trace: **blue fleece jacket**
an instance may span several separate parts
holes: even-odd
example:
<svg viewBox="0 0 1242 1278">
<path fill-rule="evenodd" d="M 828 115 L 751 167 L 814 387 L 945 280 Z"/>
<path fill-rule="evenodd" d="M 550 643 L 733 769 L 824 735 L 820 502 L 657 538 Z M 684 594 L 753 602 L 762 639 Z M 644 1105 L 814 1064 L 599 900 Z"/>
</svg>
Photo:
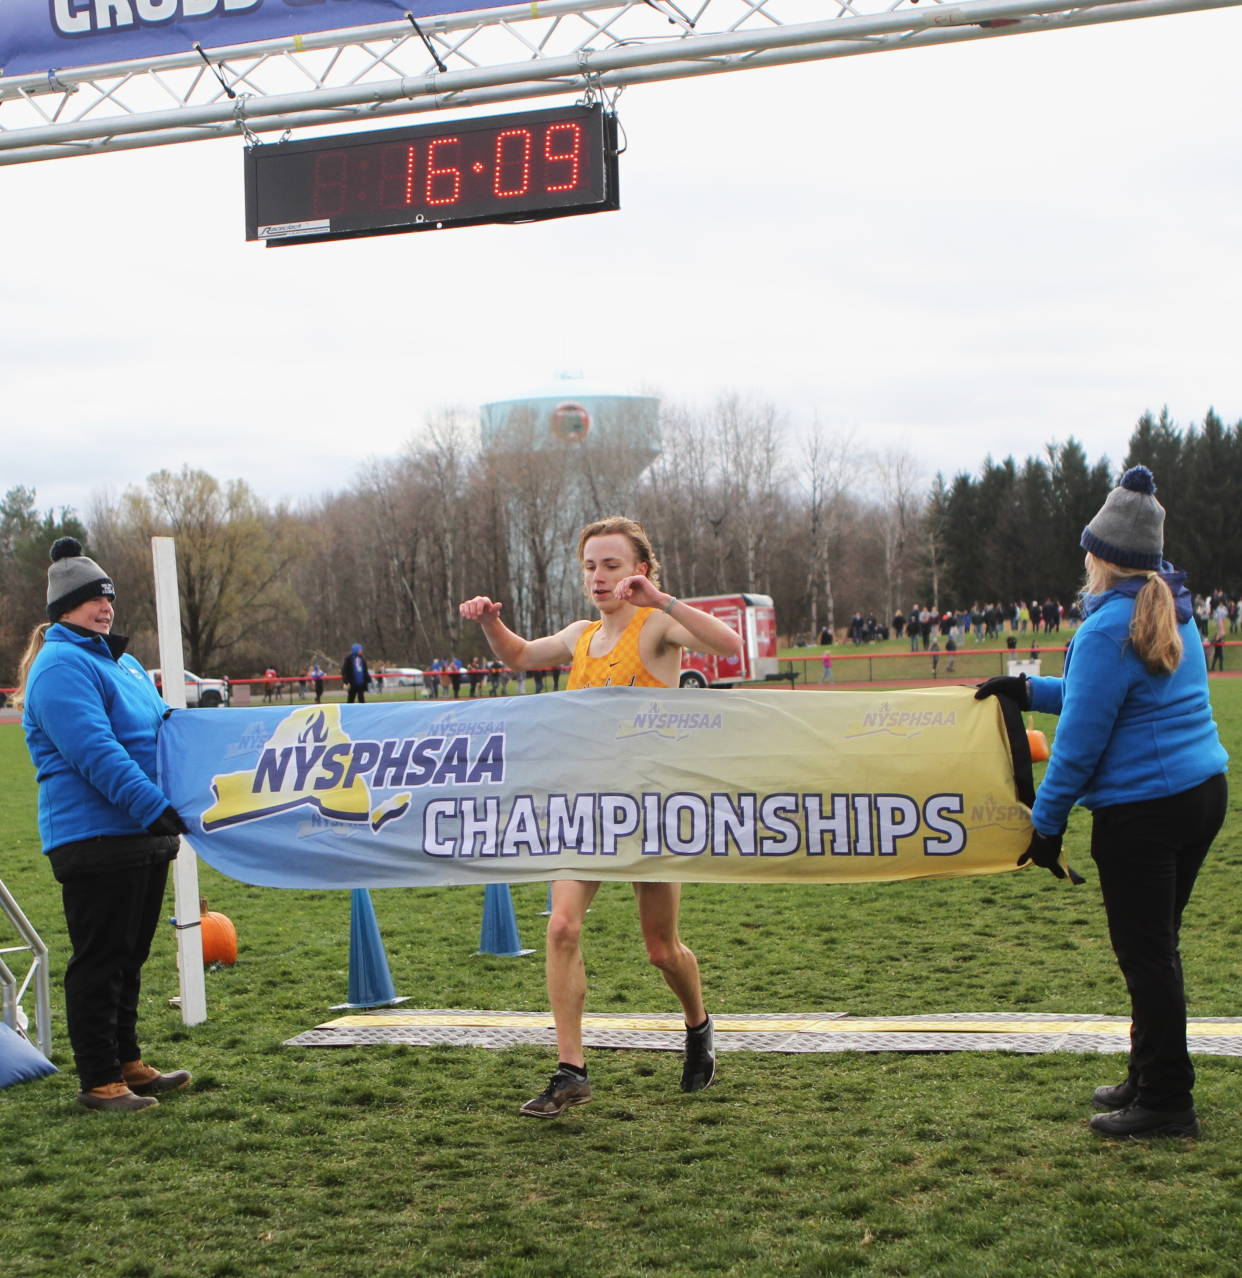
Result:
<svg viewBox="0 0 1242 1278">
<path fill-rule="evenodd" d="M 1135 596 L 1144 578 L 1092 599 L 1089 615 L 1066 650 L 1063 678 L 1040 677 L 1031 680 L 1032 710 L 1060 715 L 1052 756 L 1033 809 L 1033 823 L 1042 834 L 1062 833 L 1074 803 L 1093 809 L 1171 796 L 1190 789 L 1228 769 L 1228 755 L 1220 743 L 1209 700 L 1206 661 L 1181 574 L 1162 574 L 1174 590 L 1184 651 L 1179 668 L 1171 674 L 1150 675 L 1128 641 Z"/>
<path fill-rule="evenodd" d="M 169 804 L 156 782 L 156 740 L 166 708 L 139 662 L 127 654 L 116 660 L 102 636 L 82 636 L 57 623 L 48 629 L 44 646 L 33 663 L 27 680 L 23 726 L 39 785 L 39 824 L 44 853 L 62 845 L 93 837 L 143 834 Z"/>
</svg>

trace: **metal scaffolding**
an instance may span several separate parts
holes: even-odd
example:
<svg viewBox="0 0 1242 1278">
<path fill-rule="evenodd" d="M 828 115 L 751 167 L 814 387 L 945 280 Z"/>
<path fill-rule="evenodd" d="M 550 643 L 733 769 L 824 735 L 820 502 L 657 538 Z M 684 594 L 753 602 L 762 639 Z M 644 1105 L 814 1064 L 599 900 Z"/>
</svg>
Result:
<svg viewBox="0 0 1242 1278">
<path fill-rule="evenodd" d="M 24 943 L 19 946 L 0 949 L 0 956 L 28 952 L 32 959 L 21 986 L 1 956 L 0 959 L 0 1018 L 12 1029 L 22 1031 L 20 1012 L 22 1000 L 33 978 L 35 990 L 36 1045 L 44 1056 L 50 1057 L 52 1045 L 51 1030 L 50 985 L 47 948 L 1 880 L 0 883 L 0 910 L 13 926 Z"/>
<path fill-rule="evenodd" d="M 536 0 L 532 3 L 424 19 L 420 25 L 436 57 L 408 20 L 209 50 L 210 66 L 198 51 L 0 79 L 0 165 L 242 135 L 247 137 L 308 126 L 359 123 L 389 116 L 505 103 L 547 96 L 619 90 L 630 85 L 831 58 L 923 47 L 1236 6 L 1241 0 L 975 0 L 957 4 L 936 0 L 832 0 L 828 19 L 820 0 L 705 0 L 684 10 L 673 0 Z"/>
</svg>

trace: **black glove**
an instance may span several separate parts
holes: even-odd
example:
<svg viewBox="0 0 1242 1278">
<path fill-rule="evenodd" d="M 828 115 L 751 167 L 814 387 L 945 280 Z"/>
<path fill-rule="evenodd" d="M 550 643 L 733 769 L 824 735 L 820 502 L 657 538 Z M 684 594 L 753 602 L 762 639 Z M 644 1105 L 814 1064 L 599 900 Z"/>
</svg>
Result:
<svg viewBox="0 0 1242 1278">
<path fill-rule="evenodd" d="M 189 834 L 189 829 L 175 809 L 170 804 L 161 814 L 147 829 L 147 833 L 156 837 L 172 837 Z"/>
<path fill-rule="evenodd" d="M 1024 674 L 1016 677 L 1002 676 L 989 678 L 976 689 L 975 700 L 982 700 L 990 696 L 1005 696 L 1012 700 L 1023 710 L 1031 710 L 1031 691 L 1028 677 Z"/>
<path fill-rule="evenodd" d="M 1033 829 L 1031 842 L 1017 863 L 1020 867 L 1031 861 L 1039 867 L 1047 869 L 1058 879 L 1069 877 L 1071 884 L 1080 885 L 1086 881 L 1066 863 L 1064 868 L 1061 863 L 1063 835 L 1046 836 L 1037 829 Z"/>
</svg>

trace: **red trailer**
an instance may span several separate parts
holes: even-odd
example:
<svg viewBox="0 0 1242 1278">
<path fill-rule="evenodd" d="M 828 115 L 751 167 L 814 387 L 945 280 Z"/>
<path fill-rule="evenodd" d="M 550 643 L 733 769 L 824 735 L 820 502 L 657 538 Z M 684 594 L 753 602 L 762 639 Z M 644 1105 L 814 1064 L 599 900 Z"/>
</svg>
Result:
<svg viewBox="0 0 1242 1278">
<path fill-rule="evenodd" d="M 683 654 L 680 682 L 682 688 L 729 687 L 741 681 L 762 680 L 777 672 L 777 642 L 774 604 L 769 595 L 735 594 L 683 599 L 682 602 L 720 618 L 744 639 L 744 649 L 739 657 L 723 658 L 686 649 Z"/>
</svg>

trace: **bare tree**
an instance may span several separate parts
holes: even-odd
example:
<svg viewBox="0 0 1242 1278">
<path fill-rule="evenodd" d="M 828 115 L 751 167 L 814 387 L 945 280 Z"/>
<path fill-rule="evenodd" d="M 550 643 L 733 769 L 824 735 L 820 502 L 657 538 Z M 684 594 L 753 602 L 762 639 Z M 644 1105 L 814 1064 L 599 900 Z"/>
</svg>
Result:
<svg viewBox="0 0 1242 1278">
<path fill-rule="evenodd" d="M 875 481 L 883 551 L 885 588 L 884 609 L 884 624 L 892 624 L 894 597 L 899 598 L 902 590 L 908 540 L 922 513 L 923 500 L 919 494 L 921 475 L 917 464 L 906 445 L 890 446 L 873 458 L 872 468 Z"/>
<path fill-rule="evenodd" d="M 863 469 L 863 454 L 855 446 L 853 431 L 834 435 L 826 434 L 817 417 L 800 445 L 800 476 L 806 492 L 809 548 L 806 577 L 806 588 L 809 601 L 811 634 L 819 635 L 819 604 L 822 592 L 826 628 L 835 635 L 835 610 L 831 566 L 831 551 L 838 538 L 847 511 L 845 498 L 857 481 Z"/>
<path fill-rule="evenodd" d="M 777 489 L 783 478 L 783 441 L 785 420 L 774 404 L 744 398 L 734 391 L 718 398 L 713 412 L 719 443 L 718 466 L 730 517 L 736 523 L 741 561 L 741 580 L 744 591 L 753 592 L 759 588 L 762 544 L 769 529 L 777 502 Z"/>
</svg>

